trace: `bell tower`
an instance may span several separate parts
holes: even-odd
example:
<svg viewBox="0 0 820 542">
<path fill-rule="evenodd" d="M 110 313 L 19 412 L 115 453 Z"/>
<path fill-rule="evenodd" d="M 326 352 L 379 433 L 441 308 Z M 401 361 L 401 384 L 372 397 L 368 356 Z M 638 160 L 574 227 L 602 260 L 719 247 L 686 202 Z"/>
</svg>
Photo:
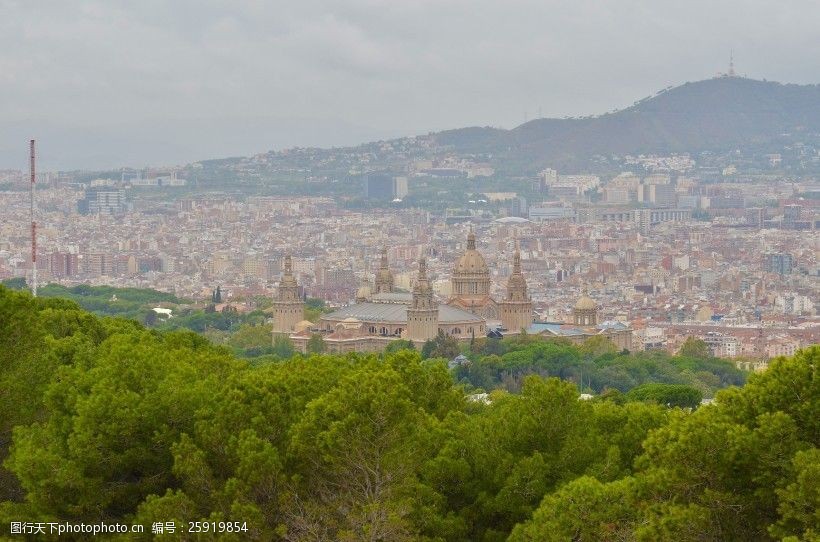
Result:
<svg viewBox="0 0 820 542">
<path fill-rule="evenodd" d="M 438 333 L 438 307 L 433 297 L 432 289 L 426 274 L 426 260 L 423 256 L 419 262 L 419 270 L 417 280 L 413 289 L 411 306 L 407 310 L 407 338 L 415 342 L 423 342 L 435 338 Z"/>
<path fill-rule="evenodd" d="M 304 316 L 304 303 L 300 296 L 297 282 L 293 274 L 292 259 L 290 255 L 285 256 L 284 271 L 273 304 L 273 333 L 274 337 L 278 335 L 288 335 L 294 332 L 296 324 L 303 320 Z"/>
<path fill-rule="evenodd" d="M 507 282 L 507 289 L 504 299 L 499 304 L 502 327 L 509 332 L 517 333 L 522 329 L 528 329 L 532 323 L 532 301 L 528 294 L 526 281 L 521 270 L 521 258 L 517 240 L 513 260 L 513 270 Z"/>
<path fill-rule="evenodd" d="M 394 288 L 394 277 L 388 266 L 388 260 L 387 249 L 383 248 L 381 255 L 380 267 L 376 274 L 373 292 L 374 294 L 387 293 L 392 293 Z"/>
</svg>

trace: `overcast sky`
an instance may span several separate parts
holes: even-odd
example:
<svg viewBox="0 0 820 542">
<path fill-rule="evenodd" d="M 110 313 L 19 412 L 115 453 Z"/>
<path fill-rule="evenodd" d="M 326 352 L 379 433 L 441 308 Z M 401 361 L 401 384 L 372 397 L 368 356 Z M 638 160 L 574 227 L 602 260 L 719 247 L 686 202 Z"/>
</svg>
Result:
<svg viewBox="0 0 820 542">
<path fill-rule="evenodd" d="M 0 0 L 0 168 L 25 166 L 27 139 L 38 138 L 43 168 L 90 168 L 176 164 L 207 158 L 249 154 L 296 145 L 330 146 L 472 125 L 517 126 L 527 118 L 600 113 L 629 104 L 668 85 L 707 78 L 727 69 L 729 50 L 734 49 L 737 72 L 753 77 L 795 83 L 820 83 L 819 0 L 685 0 L 576 0 L 559 2 L 540 0 L 468 0 L 231 1 Z"/>
</svg>

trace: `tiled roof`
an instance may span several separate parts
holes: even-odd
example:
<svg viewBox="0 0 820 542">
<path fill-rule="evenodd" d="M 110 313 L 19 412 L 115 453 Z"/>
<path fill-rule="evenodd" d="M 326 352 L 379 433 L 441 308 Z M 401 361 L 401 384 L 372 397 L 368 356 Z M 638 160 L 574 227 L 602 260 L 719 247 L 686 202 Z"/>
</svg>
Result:
<svg viewBox="0 0 820 542">
<path fill-rule="evenodd" d="M 554 323 L 533 323 L 527 330 L 527 334 L 538 334 L 546 331 L 558 336 L 571 336 L 584 335 L 589 334 L 580 328 Z"/>
<path fill-rule="evenodd" d="M 364 302 L 347 306 L 328 314 L 322 316 L 322 320 L 340 321 L 346 318 L 355 318 L 365 322 L 406 323 L 408 305 L 401 303 L 380 303 Z M 439 305 L 439 323 L 472 322 L 478 323 L 483 322 L 482 318 L 466 311 L 447 305 Z"/>
<path fill-rule="evenodd" d="M 401 303 L 410 304 L 412 301 L 412 293 L 394 292 L 390 293 L 379 293 L 371 296 L 370 301 L 381 303 Z"/>
</svg>

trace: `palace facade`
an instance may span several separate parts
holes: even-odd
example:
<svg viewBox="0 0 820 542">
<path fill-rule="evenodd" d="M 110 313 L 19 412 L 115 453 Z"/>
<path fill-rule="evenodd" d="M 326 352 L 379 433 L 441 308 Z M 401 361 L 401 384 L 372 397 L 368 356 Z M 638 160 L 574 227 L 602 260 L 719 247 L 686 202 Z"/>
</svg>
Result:
<svg viewBox="0 0 820 542">
<path fill-rule="evenodd" d="M 435 297 L 427 273 L 426 259 L 421 257 L 412 293 L 398 292 L 394 289 L 394 277 L 389 267 L 386 249 L 382 251 L 380 264 L 372 288 L 364 286 L 357 291 L 355 303 L 321 316 L 316 324 L 303 319 L 303 302 L 298 295 L 298 286 L 293 276 L 290 256 L 285 259 L 285 269 L 273 306 L 273 336 L 288 336 L 298 351 L 306 352 L 308 342 L 313 335 L 320 334 L 328 352 L 381 351 L 393 340 L 404 339 L 419 344 L 436 337 L 439 333 L 464 341 L 487 336 L 489 332 L 506 334 L 544 332 L 533 321 L 533 307 L 521 266 L 520 252 L 517 243 L 513 258 L 513 270 L 507 281 L 504 298 L 496 300 L 490 294 L 490 271 L 482 255 L 476 248 L 475 233 L 471 230 L 467 238 L 467 248 L 454 265 L 451 278 L 451 296 L 441 304 Z M 576 324 L 585 328 L 596 325 L 595 303 L 584 294 L 576 310 Z"/>
</svg>

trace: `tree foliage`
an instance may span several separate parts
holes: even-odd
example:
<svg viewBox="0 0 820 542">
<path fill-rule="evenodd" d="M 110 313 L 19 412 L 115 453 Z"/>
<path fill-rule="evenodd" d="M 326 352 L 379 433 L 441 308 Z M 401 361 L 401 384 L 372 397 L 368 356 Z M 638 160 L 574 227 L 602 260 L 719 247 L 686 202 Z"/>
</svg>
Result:
<svg viewBox="0 0 820 542">
<path fill-rule="evenodd" d="M 137 322 L 93 316 L 67 300 L 38 299 L 0 287 L 0 452 L 4 460 L 0 486 L 0 523 L 53 520 L 87 522 L 247 521 L 242 540 L 425 540 L 429 541 L 654 540 L 815 540 L 819 532 L 820 420 L 817 368 L 820 347 L 807 348 L 790 359 L 777 359 L 767 372 L 752 376 L 744 387 L 720 391 L 714 404 L 689 410 L 665 406 L 664 400 L 628 400 L 615 393 L 582 402 L 577 385 L 551 372 L 585 359 L 603 366 L 624 356 L 598 344 L 585 352 L 563 342 L 549 343 L 530 337 L 476 345 L 487 353 L 470 364 L 524 371 L 534 363 L 549 376 L 522 372 L 518 394 L 496 389 L 484 400 L 475 400 L 454 382 L 444 362 L 401 347 L 387 354 L 308 355 L 251 364 L 191 331 L 147 329 Z M 643 398 L 676 397 L 673 388 L 650 388 Z M 688 368 L 695 360 L 673 358 L 667 362 Z"/>
<path fill-rule="evenodd" d="M 313 333 L 308 340 L 307 345 L 307 349 L 308 353 L 315 354 L 320 354 L 326 351 L 326 345 L 324 340 L 320 333 Z"/>
<path fill-rule="evenodd" d="M 435 339 L 429 340 L 424 343 L 422 350 L 422 357 L 426 359 L 431 358 L 436 358 L 451 359 L 459 355 L 461 351 L 457 340 L 452 336 L 444 334 L 440 329 Z"/>
<path fill-rule="evenodd" d="M 711 352 L 707 344 L 703 340 L 692 337 L 688 337 L 684 342 L 679 351 L 680 356 L 696 359 L 707 359 L 711 356 Z"/>
<path fill-rule="evenodd" d="M 42 298 L 61 298 L 73 300 L 86 310 L 102 316 L 119 316 L 137 319 L 141 319 L 149 309 L 161 303 L 179 304 L 184 302 L 172 294 L 145 288 L 121 288 L 106 286 L 92 286 L 83 284 L 72 287 L 68 287 L 57 284 L 48 284 L 38 287 L 38 296 Z M 17 290 L 28 288 L 24 280 L 12 279 L 3 283 L 6 287 Z"/>
<path fill-rule="evenodd" d="M 516 529 L 512 540 L 557 539 L 595 539 L 578 534 L 580 529 L 593 529 L 597 534 L 612 527 L 627 529 L 617 539 L 654 540 L 816 540 L 820 526 L 820 494 L 818 487 L 820 428 L 820 383 L 817 375 L 820 347 L 814 346 L 798 353 L 794 358 L 775 360 L 766 373 L 752 376 L 744 388 L 724 390 L 718 394 L 716 403 L 687 414 L 678 411 L 664 425 L 648 434 L 632 475 L 608 484 L 592 482 L 567 487 L 544 500 L 530 521 Z M 614 492 L 618 499 L 599 501 L 591 517 L 589 508 L 577 507 L 578 503 L 590 498 L 602 499 Z"/>
<path fill-rule="evenodd" d="M 702 397 L 702 393 L 697 389 L 691 386 L 671 384 L 649 383 L 635 387 L 624 396 L 629 400 L 652 401 L 662 405 L 695 408 L 701 403 Z"/>
<path fill-rule="evenodd" d="M 608 338 L 594 336 L 579 346 L 564 339 L 546 339 L 536 336 L 521 335 L 502 339 L 478 339 L 472 344 L 468 353 L 472 363 L 459 367 L 456 371 L 456 378 L 465 384 L 486 390 L 501 388 L 516 392 L 520 390 L 523 378 L 532 373 L 545 377 L 552 376 L 573 381 L 582 391 L 600 394 L 612 389 L 624 392 L 645 384 L 674 385 L 691 387 L 705 397 L 712 397 L 718 389 L 732 385 L 741 385 L 747 376 L 730 361 L 716 358 L 706 351 L 705 357 L 699 357 L 703 352 L 695 352 L 696 358 L 682 354 L 672 356 L 665 352 L 620 352 Z M 694 404 L 696 395 L 691 389 L 688 404 Z M 430 345 L 431 355 L 435 345 Z M 677 389 L 682 393 L 683 388 L 666 388 Z"/>
</svg>

